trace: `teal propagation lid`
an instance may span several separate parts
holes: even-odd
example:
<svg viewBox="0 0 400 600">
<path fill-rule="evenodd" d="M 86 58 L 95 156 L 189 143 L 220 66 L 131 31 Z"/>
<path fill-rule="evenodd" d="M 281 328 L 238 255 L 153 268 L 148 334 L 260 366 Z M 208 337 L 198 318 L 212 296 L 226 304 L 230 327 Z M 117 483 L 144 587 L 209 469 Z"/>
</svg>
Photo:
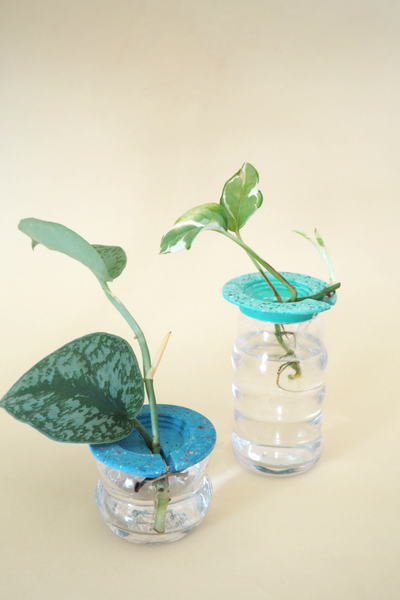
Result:
<svg viewBox="0 0 400 600">
<path fill-rule="evenodd" d="M 142 438 L 135 429 L 125 438 L 117 442 L 101 444 L 90 444 L 90 450 L 97 460 L 109 467 L 138 477 L 155 478 L 168 473 L 180 472 L 201 461 L 210 454 L 216 444 L 216 432 L 214 427 L 208 419 L 196 411 L 179 406 L 162 404 L 157 406 L 161 445 L 164 455 L 164 459 L 158 454 L 152 454 Z M 142 409 L 137 418 L 151 434 L 151 422 L 150 409 L 147 404 Z"/>
<path fill-rule="evenodd" d="M 320 300 L 309 299 L 292 302 L 287 302 L 290 297 L 289 291 L 274 277 L 269 275 L 271 281 L 283 299 L 283 303 L 276 302 L 272 291 L 261 274 L 257 272 L 240 276 L 231 280 L 225 284 L 222 291 L 223 297 L 231 303 L 239 306 L 241 312 L 247 316 L 260 320 L 275 323 L 291 323 L 309 320 L 319 313 L 329 310 L 336 302 L 337 298 L 336 293 L 331 297 Z M 330 285 L 324 281 L 304 275 L 286 272 L 280 274 L 296 288 L 299 298 L 316 294 Z"/>
</svg>

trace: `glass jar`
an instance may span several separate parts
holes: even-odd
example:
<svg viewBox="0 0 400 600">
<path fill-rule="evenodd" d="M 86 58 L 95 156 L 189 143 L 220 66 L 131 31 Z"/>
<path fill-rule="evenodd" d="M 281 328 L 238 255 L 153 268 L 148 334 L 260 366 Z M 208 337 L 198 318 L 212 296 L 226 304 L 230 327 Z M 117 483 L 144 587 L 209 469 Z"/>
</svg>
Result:
<svg viewBox="0 0 400 600">
<path fill-rule="evenodd" d="M 270 290 L 260 274 L 252 274 L 237 278 L 225 285 L 223 293 L 226 299 L 240 307 L 239 328 L 237 339 L 233 349 L 232 362 L 234 371 L 233 394 L 235 399 L 234 428 L 232 439 L 233 450 L 240 463 L 249 468 L 270 475 L 289 475 L 301 473 L 311 468 L 321 456 L 323 444 L 321 432 L 322 420 L 322 404 L 325 394 L 324 378 L 327 365 L 327 354 L 323 341 L 323 329 L 322 318 L 318 313 L 325 311 L 335 302 L 335 298 L 329 298 L 324 302 L 311 299 L 290 303 L 279 303 L 271 301 Z M 328 285 L 319 280 L 298 274 L 282 273 L 297 288 L 299 298 L 317 293 Z M 273 281 L 279 292 L 285 299 L 286 289 L 278 281 Z"/>
<path fill-rule="evenodd" d="M 239 319 L 239 334 L 232 353 L 232 362 L 234 370 L 233 393 L 235 400 L 233 443 L 234 452 L 239 461 L 249 468 L 271 474 L 294 474 L 307 470 L 315 464 L 322 452 L 322 403 L 325 393 L 324 376 L 327 363 L 327 354 L 323 342 L 322 320 L 320 316 L 305 322 L 285 324 L 269 323 L 241 315 Z"/>
<path fill-rule="evenodd" d="M 98 467 L 100 475 L 95 494 L 96 503 L 101 516 L 110 529 L 119 536 L 131 542 L 153 544 L 160 544 L 174 542 L 189 534 L 203 519 L 211 501 L 212 493 L 212 487 L 210 479 L 206 472 L 209 460 L 208 458 L 178 473 L 170 474 L 168 480 L 170 501 L 167 509 L 165 525 L 165 533 L 159 534 L 154 531 L 156 484 L 150 480 L 146 482 L 142 477 L 136 477 L 115 469 L 106 466 L 99 462 Z"/>
<path fill-rule="evenodd" d="M 216 432 L 210 421 L 195 411 L 174 405 L 158 405 L 158 418 L 162 455 L 153 455 L 136 429 L 127 437 L 115 443 L 89 446 L 97 461 L 100 478 L 96 487 L 95 500 L 100 514 L 107 525 L 116 535 L 128 541 L 146 544 L 162 544 L 177 541 L 197 527 L 204 517 L 211 501 L 212 487 L 207 471 L 209 456 L 216 443 Z M 161 496 L 168 499 L 165 520 L 165 532 L 159 534 L 155 529 L 156 506 Z M 146 405 L 137 418 L 151 434 L 150 406 Z"/>
</svg>

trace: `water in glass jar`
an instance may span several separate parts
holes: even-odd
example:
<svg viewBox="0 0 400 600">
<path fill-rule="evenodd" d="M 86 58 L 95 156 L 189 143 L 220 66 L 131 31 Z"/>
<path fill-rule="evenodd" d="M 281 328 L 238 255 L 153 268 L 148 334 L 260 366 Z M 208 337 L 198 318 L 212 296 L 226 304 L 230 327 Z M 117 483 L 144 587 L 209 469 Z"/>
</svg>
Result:
<svg viewBox="0 0 400 600">
<path fill-rule="evenodd" d="M 234 452 L 240 462 L 249 468 L 271 475 L 288 475 L 300 473 L 312 467 L 320 457 L 322 450 L 322 403 L 325 393 L 324 378 L 327 362 L 327 356 L 323 341 L 322 320 L 320 316 L 301 323 L 277 324 L 260 321 L 241 315 L 239 322 L 239 335 L 233 350 L 232 361 L 234 370 L 233 393 L 235 400 L 235 425 L 232 440 Z"/>
</svg>

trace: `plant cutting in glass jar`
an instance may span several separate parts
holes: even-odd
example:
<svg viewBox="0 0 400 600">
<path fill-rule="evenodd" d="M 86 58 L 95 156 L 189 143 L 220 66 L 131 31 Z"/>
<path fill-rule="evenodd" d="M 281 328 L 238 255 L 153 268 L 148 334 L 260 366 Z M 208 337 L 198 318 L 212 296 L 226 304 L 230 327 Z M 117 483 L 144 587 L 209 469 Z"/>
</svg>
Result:
<svg viewBox="0 0 400 600">
<path fill-rule="evenodd" d="M 175 223 L 172 229 L 162 237 L 160 250 L 161 254 L 172 253 L 185 249 L 189 250 L 198 234 L 204 231 L 211 230 L 223 235 L 239 246 L 245 251 L 273 294 L 273 301 L 279 303 L 297 303 L 307 300 L 314 300 L 322 302 L 330 301 L 341 284 L 336 280 L 327 248 L 316 228 L 314 232 L 315 240 L 303 232 L 295 231 L 311 242 L 321 254 L 329 270 L 329 284 L 315 294 L 303 296 L 299 296 L 295 286 L 281 273 L 276 270 L 248 245 L 243 241 L 241 230 L 248 220 L 261 206 L 263 202 L 262 192 L 258 190 L 259 175 L 250 163 L 244 163 L 241 169 L 225 183 L 219 203 L 207 203 L 194 208 L 182 215 Z M 288 358 L 277 370 L 277 384 L 280 388 L 280 378 L 284 370 L 290 368 L 291 372 L 287 379 L 292 380 L 301 377 L 301 367 L 295 352 L 296 342 L 294 333 L 287 331 L 282 323 L 275 323 L 275 336 L 284 353 L 282 358 Z M 285 294 L 280 293 L 277 289 L 276 281 L 285 289 Z M 288 343 L 292 335 L 292 344 Z"/>
<path fill-rule="evenodd" d="M 39 244 L 67 255 L 89 268 L 95 276 L 107 298 L 121 314 L 132 330 L 140 346 L 143 364 L 143 377 L 132 348 L 124 339 L 107 333 L 93 333 L 70 342 L 43 359 L 22 376 L 1 400 L 0 405 L 15 418 L 30 425 L 51 439 L 61 442 L 93 444 L 111 443 L 123 439 L 136 429 L 152 453 L 163 456 L 160 440 L 157 409 L 153 380 L 170 335 L 166 336 L 155 358 L 151 361 L 149 349 L 143 331 L 125 307 L 111 291 L 108 284 L 120 275 L 126 266 L 127 258 L 123 249 L 116 246 L 92 245 L 76 233 L 60 224 L 30 218 L 20 221 L 19 229 L 32 239 L 32 248 Z M 165 529 L 165 519 L 169 499 L 168 466 L 166 465 L 167 475 L 149 481 L 156 486 L 155 503 L 156 508 L 154 528 L 156 532 L 163 533 Z M 145 401 L 145 389 L 148 398 L 151 418 L 151 435 L 137 418 Z M 146 479 L 138 485 L 146 484 Z"/>
</svg>

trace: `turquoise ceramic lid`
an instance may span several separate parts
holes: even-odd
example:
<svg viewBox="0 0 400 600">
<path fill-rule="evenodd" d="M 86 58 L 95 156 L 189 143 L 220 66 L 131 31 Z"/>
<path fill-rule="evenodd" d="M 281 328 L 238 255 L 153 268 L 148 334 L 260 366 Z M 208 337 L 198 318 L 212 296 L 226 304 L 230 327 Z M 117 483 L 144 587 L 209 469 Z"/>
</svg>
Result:
<svg viewBox="0 0 400 600">
<path fill-rule="evenodd" d="M 225 299 L 239 307 L 241 312 L 247 316 L 260 320 L 276 323 L 291 323 L 309 320 L 318 313 L 328 310 L 336 303 L 336 294 L 325 301 L 314 300 L 310 299 L 294 302 L 286 302 L 290 297 L 288 290 L 276 278 L 269 276 L 271 281 L 285 302 L 281 303 L 276 302 L 272 291 L 259 272 L 240 276 L 226 283 L 222 292 Z M 314 295 L 330 285 L 321 280 L 300 274 L 281 272 L 282 276 L 295 286 L 299 298 Z"/>
<path fill-rule="evenodd" d="M 90 445 L 90 449 L 95 458 L 107 466 L 138 477 L 155 478 L 167 473 L 166 464 L 170 473 L 182 471 L 206 458 L 211 452 L 216 442 L 216 432 L 211 422 L 198 412 L 178 406 L 170 405 L 158 405 L 158 416 L 161 446 L 164 452 L 165 462 L 160 455 L 153 455 L 136 429 L 127 437 L 114 443 Z M 137 418 L 151 434 L 151 422 L 149 406 L 145 405 Z"/>
</svg>

